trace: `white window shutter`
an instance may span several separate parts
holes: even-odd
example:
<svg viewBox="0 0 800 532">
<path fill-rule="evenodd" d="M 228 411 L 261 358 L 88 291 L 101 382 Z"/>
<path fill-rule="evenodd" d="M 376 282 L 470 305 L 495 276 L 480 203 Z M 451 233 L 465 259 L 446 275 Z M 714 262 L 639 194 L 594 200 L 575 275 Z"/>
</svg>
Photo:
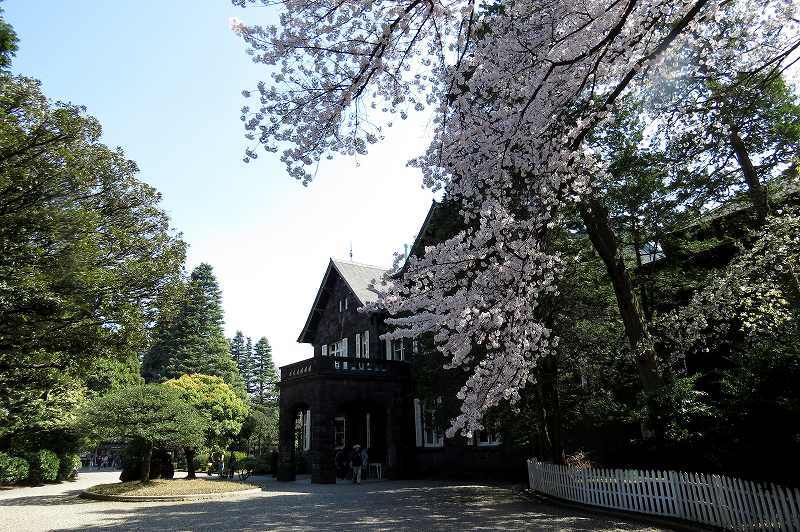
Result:
<svg viewBox="0 0 800 532">
<path fill-rule="evenodd" d="M 326 344 L 321 346 L 321 355 L 323 356 L 327 356 L 328 354 L 328 345 Z"/>
<path fill-rule="evenodd" d="M 365 331 L 363 334 L 364 340 L 364 345 L 365 349 L 362 355 L 365 358 L 369 358 L 370 353 L 369 352 L 370 348 L 369 337 L 369 331 Z"/>
<path fill-rule="evenodd" d="M 414 401 L 415 425 L 416 447 L 423 447 L 423 437 L 422 414 L 422 408 L 421 403 L 419 399 L 415 398 Z"/>
<path fill-rule="evenodd" d="M 311 410 L 309 409 L 305 411 L 304 442 L 304 450 L 310 450 L 311 446 Z"/>
<path fill-rule="evenodd" d="M 343 338 L 341 341 L 342 351 L 342 355 L 340 355 L 346 357 L 349 355 L 348 348 L 348 338 Z"/>
<path fill-rule="evenodd" d="M 390 338 L 385 340 L 386 350 L 386 360 L 392 360 L 392 355 L 391 342 Z"/>
</svg>

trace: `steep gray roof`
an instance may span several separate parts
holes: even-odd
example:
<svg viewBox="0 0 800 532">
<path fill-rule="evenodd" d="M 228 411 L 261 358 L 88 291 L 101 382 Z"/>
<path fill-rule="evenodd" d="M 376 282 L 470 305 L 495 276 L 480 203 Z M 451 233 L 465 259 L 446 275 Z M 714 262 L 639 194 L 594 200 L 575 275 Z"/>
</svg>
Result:
<svg viewBox="0 0 800 532">
<path fill-rule="evenodd" d="M 353 262 L 349 262 L 335 259 L 331 259 L 332 263 L 342 277 L 359 300 L 362 306 L 363 305 L 377 300 L 377 292 L 368 287 L 374 281 L 378 284 L 382 277 L 387 270 L 379 267 Z"/>
<path fill-rule="evenodd" d="M 378 282 L 387 270 L 379 267 L 359 263 L 337 260 L 331 258 L 305 324 L 298 338 L 299 343 L 307 343 L 311 341 L 311 333 L 316 327 L 321 313 L 329 296 L 329 283 L 338 276 L 343 279 L 358 300 L 358 307 L 377 300 L 377 292 L 369 288 L 370 283 L 374 280 Z M 330 276 L 333 271 L 333 278 Z"/>
</svg>

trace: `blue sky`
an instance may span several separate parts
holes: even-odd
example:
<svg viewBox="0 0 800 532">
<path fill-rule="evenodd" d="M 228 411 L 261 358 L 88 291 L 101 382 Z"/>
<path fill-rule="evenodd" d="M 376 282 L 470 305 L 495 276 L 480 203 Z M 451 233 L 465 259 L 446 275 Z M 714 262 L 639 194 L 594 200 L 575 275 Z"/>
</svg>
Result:
<svg viewBox="0 0 800 532">
<path fill-rule="evenodd" d="M 52 99 L 82 104 L 104 125 L 104 143 L 122 147 L 141 169 L 140 177 L 163 193 L 163 205 L 189 245 L 188 267 L 207 261 L 214 267 L 223 291 L 228 336 L 238 329 L 255 338 L 265 334 L 273 345 L 276 363 L 282 365 L 311 355 L 311 347 L 295 343 L 330 257 L 346 258 L 352 240 L 355 261 L 388 266 L 394 252 L 412 241 L 434 196 L 422 188 L 419 172 L 405 167 L 405 161 L 421 152 L 427 141 L 425 122 L 417 121 L 393 128 L 385 142 L 357 161 L 343 158 L 322 165 L 316 181 L 306 188 L 289 177 L 275 155 L 264 156 L 246 165 L 242 159 L 245 142 L 238 111 L 244 103 L 241 92 L 267 76 L 263 67 L 251 63 L 241 40 L 227 28 L 232 15 L 250 23 L 269 23 L 277 14 L 271 7 L 234 8 L 228 0 L 72 0 L 68 1 L 10 0 L 3 2 L 6 17 L 20 36 L 20 47 L 12 70 L 42 80 L 45 93 Z"/>
</svg>

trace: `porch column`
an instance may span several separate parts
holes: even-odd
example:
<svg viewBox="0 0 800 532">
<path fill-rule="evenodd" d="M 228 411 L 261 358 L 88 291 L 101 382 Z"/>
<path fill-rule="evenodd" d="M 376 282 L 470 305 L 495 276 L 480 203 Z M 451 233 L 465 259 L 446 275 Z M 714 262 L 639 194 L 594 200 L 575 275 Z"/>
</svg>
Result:
<svg viewBox="0 0 800 532">
<path fill-rule="evenodd" d="M 334 439 L 334 419 L 335 413 L 332 408 L 321 406 L 311 410 L 311 447 L 310 451 L 311 463 L 311 483 L 319 483 L 334 484 L 336 481 Z"/>
<path fill-rule="evenodd" d="M 284 404 L 281 404 L 279 415 L 279 460 L 277 476 L 277 480 L 282 481 L 291 481 L 295 480 L 294 446 L 294 435 L 295 413 L 293 409 L 289 408 Z"/>
</svg>

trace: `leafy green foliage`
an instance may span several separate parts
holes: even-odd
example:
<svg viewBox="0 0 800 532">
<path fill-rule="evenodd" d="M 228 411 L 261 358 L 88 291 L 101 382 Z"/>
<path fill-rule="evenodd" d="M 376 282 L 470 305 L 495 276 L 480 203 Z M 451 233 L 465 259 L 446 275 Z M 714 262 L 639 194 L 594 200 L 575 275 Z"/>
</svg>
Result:
<svg viewBox="0 0 800 532">
<path fill-rule="evenodd" d="M 12 456 L 8 454 L 0 452 L 0 483 L 5 484 L 9 484 L 19 482 L 29 477 L 30 465 L 24 458 Z"/>
<path fill-rule="evenodd" d="M 185 402 L 181 393 L 173 387 L 154 384 L 146 384 L 119 389 L 88 402 L 81 410 L 80 422 L 86 432 L 102 439 L 113 440 L 123 439 L 141 441 L 156 447 L 181 446 L 200 447 L 203 443 L 205 435 L 206 421 L 193 407 Z"/>
<path fill-rule="evenodd" d="M 208 375 L 196 374 L 192 375 L 184 375 L 179 378 L 166 381 L 164 385 L 178 392 L 183 402 L 191 406 L 199 416 L 203 417 L 205 426 L 203 448 L 213 453 L 223 451 L 229 447 L 239 433 L 248 414 L 248 406 L 222 378 Z"/>
<path fill-rule="evenodd" d="M 60 463 L 58 478 L 60 480 L 70 480 L 74 479 L 76 472 L 80 469 L 82 465 L 79 453 L 73 452 L 63 454 L 59 457 Z"/>
<path fill-rule="evenodd" d="M 278 443 L 278 409 L 277 404 L 257 404 L 251 409 L 249 414 L 242 426 L 239 436 L 240 446 L 247 449 L 251 454 L 258 455 L 264 454 L 277 447 Z"/>
<path fill-rule="evenodd" d="M 42 449 L 34 453 L 29 454 L 27 458 L 30 464 L 29 481 L 34 484 L 40 484 L 43 482 L 51 482 L 57 480 L 59 471 L 60 461 L 58 456 L 52 451 L 46 449 Z"/>
<path fill-rule="evenodd" d="M 235 362 L 230 356 L 228 343 L 223 333 L 223 311 L 221 303 L 221 292 L 211 266 L 204 263 L 195 268 L 183 293 L 173 320 L 159 324 L 154 344 L 145 356 L 143 363 L 142 372 L 147 382 L 161 382 L 168 379 L 174 379 L 186 374 L 198 374 L 218 376 L 238 391 L 244 391 L 242 379 Z"/>
<path fill-rule="evenodd" d="M 3 9 L 0 7 L 0 71 L 7 69 L 10 65 L 13 57 L 18 49 L 18 39 L 16 33 L 13 28 L 3 17 Z"/>
<path fill-rule="evenodd" d="M 186 245 L 170 230 L 168 216 L 158 207 L 159 193 L 136 178 L 137 166 L 119 149 L 111 149 L 100 142 L 101 125 L 80 106 L 50 102 L 41 92 L 39 81 L 0 73 L 0 281 L 0 439 L 7 442 L 21 436 L 50 431 L 68 425 L 77 407 L 87 398 L 112 388 L 138 382 L 138 355 L 149 343 L 149 325 L 160 317 L 160 304 L 179 280 Z"/>
</svg>

